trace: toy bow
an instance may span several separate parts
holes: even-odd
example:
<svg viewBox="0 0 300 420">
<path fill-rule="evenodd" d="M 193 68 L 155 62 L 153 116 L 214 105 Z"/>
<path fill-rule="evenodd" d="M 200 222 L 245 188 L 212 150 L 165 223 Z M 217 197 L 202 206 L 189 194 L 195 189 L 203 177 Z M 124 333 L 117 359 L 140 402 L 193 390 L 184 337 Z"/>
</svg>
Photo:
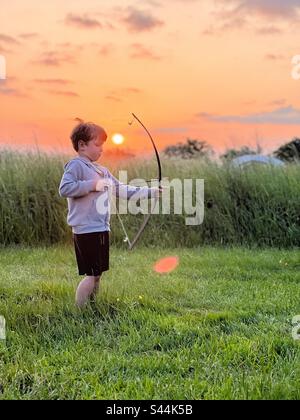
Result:
<svg viewBox="0 0 300 420">
<path fill-rule="evenodd" d="M 146 214 L 144 220 L 140 228 L 134 238 L 131 241 L 129 238 L 122 220 L 118 212 L 117 211 L 118 218 L 126 237 L 125 238 L 125 242 L 127 242 L 129 246 L 129 250 L 132 250 L 138 241 L 142 234 L 145 229 L 146 226 L 157 203 L 158 198 L 156 198 L 155 201 L 154 205 L 150 212 L 151 213 Z M 135 120 L 137 120 L 140 125 L 141 125 L 148 135 L 150 139 L 154 149 L 157 161 L 158 167 L 158 175 L 159 187 L 161 187 L 162 175 L 161 163 L 158 151 L 152 136 L 151 135 L 149 131 L 137 116 L 133 113 L 132 114 Z"/>
</svg>

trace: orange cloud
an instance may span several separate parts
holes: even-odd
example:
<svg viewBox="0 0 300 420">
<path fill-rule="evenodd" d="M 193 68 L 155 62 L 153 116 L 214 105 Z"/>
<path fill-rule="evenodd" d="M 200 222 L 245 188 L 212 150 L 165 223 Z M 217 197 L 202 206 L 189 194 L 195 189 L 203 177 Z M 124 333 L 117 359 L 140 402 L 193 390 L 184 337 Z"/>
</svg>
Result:
<svg viewBox="0 0 300 420">
<path fill-rule="evenodd" d="M 71 91 L 47 91 L 50 93 L 56 95 L 70 97 L 78 97 L 80 96 L 76 93 Z"/>
<path fill-rule="evenodd" d="M 6 43 L 12 45 L 18 45 L 21 43 L 18 40 L 10 36 L 4 34 L 0 34 L 0 41 L 4 43 Z"/>
<path fill-rule="evenodd" d="M 50 51 L 46 52 L 43 52 L 40 57 L 32 63 L 48 66 L 56 66 L 56 67 L 61 65 L 64 63 L 70 63 L 74 64 L 76 61 L 75 56 L 73 56 L 67 53 L 61 53 L 54 51 Z"/>
<path fill-rule="evenodd" d="M 23 34 L 19 34 L 19 37 L 26 39 L 30 39 L 39 37 L 39 34 L 37 33 L 21 33 Z"/>
<path fill-rule="evenodd" d="M 268 54 L 264 57 L 268 60 L 275 61 L 279 60 L 283 60 L 286 58 L 282 55 L 269 53 L 270 54 Z"/>
<path fill-rule="evenodd" d="M 128 15 L 123 19 L 129 31 L 133 32 L 137 32 L 150 31 L 156 28 L 164 25 L 164 22 L 155 17 L 149 12 L 142 11 L 132 7 L 128 8 Z"/>
<path fill-rule="evenodd" d="M 4 87 L 6 86 L 0 86 L 0 96 L 8 96 L 20 98 L 26 98 L 30 97 L 26 94 L 25 94 L 19 90 L 14 88 Z"/>
<path fill-rule="evenodd" d="M 286 125 L 300 125 L 300 109 L 297 109 L 292 106 L 286 106 L 288 107 L 279 108 L 274 110 L 270 112 L 266 112 L 256 113 L 245 115 L 216 115 L 205 113 L 199 113 L 197 116 L 201 118 L 207 119 L 211 121 L 220 122 L 232 122 L 244 124 L 263 124 Z"/>
<path fill-rule="evenodd" d="M 108 95 L 104 98 L 110 101 L 118 102 L 122 102 L 123 101 L 119 98 L 115 96 L 111 95 Z"/>
<path fill-rule="evenodd" d="M 284 21 L 284 20 L 293 21 L 299 19 L 300 4 L 299 0 L 287 0 L 283 1 L 279 0 L 237 0 L 229 2 L 228 0 L 218 0 L 218 3 L 224 6 L 222 10 L 215 13 L 220 19 L 227 20 L 228 24 L 237 18 L 242 18 L 244 19 L 250 16 L 260 17 L 265 19 L 274 18 Z M 228 2 L 231 7 L 228 9 Z"/>
<path fill-rule="evenodd" d="M 90 19 L 87 15 L 81 16 L 72 14 L 68 14 L 65 19 L 65 23 L 68 25 L 72 25 L 82 29 L 89 29 L 102 28 L 102 24 L 95 19 Z"/>
<path fill-rule="evenodd" d="M 257 34 L 264 35 L 272 35 L 281 34 L 282 32 L 282 30 L 280 28 L 273 26 L 269 27 L 262 27 L 257 30 Z"/>
<path fill-rule="evenodd" d="M 99 54 L 103 56 L 107 56 L 111 54 L 113 49 L 114 48 L 112 44 L 106 44 L 108 45 L 104 45 L 100 48 L 99 53 Z"/>
<path fill-rule="evenodd" d="M 154 53 L 152 51 L 141 44 L 137 43 L 135 43 L 131 45 L 133 51 L 130 56 L 135 59 L 142 59 L 159 60 L 162 58 L 160 57 Z"/>
<path fill-rule="evenodd" d="M 33 80 L 35 83 L 44 84 L 50 84 L 50 85 L 54 84 L 65 85 L 70 84 L 75 82 L 69 80 L 63 79 L 35 79 Z"/>
</svg>

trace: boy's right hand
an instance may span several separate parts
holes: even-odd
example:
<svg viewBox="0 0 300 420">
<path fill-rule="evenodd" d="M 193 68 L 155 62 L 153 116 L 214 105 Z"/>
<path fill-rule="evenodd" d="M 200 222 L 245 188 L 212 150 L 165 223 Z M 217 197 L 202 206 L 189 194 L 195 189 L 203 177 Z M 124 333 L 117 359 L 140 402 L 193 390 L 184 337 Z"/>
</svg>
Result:
<svg viewBox="0 0 300 420">
<path fill-rule="evenodd" d="M 105 191 L 105 189 L 112 185 L 112 183 L 110 179 L 103 178 L 103 179 L 98 180 L 95 185 L 95 191 Z"/>
</svg>

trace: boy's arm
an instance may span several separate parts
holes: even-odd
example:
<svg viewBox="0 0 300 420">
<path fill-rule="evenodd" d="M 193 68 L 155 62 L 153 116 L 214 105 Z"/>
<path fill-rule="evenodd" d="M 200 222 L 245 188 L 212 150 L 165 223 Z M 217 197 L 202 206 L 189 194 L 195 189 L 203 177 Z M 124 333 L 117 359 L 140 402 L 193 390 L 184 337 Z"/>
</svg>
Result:
<svg viewBox="0 0 300 420">
<path fill-rule="evenodd" d="M 61 180 L 59 188 L 59 195 L 65 198 L 69 197 L 70 198 L 76 198 L 81 197 L 86 195 L 92 191 L 95 191 L 96 184 L 95 180 L 82 181 L 78 180 L 78 167 L 75 162 L 69 162 L 65 167 L 65 171 Z"/>
<path fill-rule="evenodd" d="M 158 188 L 141 187 L 137 187 L 126 185 L 122 183 L 117 179 L 108 171 L 108 175 L 114 187 L 115 192 L 117 197 L 125 199 L 129 199 L 134 196 L 135 196 L 136 199 L 142 199 L 153 198 L 157 197 L 158 192 Z"/>
</svg>

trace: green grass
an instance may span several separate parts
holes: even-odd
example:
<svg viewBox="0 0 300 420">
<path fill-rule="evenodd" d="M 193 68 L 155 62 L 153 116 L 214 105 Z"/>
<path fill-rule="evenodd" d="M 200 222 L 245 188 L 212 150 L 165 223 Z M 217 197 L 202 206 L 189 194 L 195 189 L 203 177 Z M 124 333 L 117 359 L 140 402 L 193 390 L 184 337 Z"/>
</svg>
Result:
<svg viewBox="0 0 300 420">
<path fill-rule="evenodd" d="M 300 343 L 292 339 L 291 319 L 300 313 L 299 296 L 300 271 L 299 251 L 262 250 L 198 248 L 194 249 L 166 250 L 139 248 L 132 253 L 111 249 L 111 270 L 104 275 L 101 287 L 101 294 L 96 305 L 82 312 L 73 307 L 74 291 L 79 280 L 72 247 L 53 246 L 49 248 L 3 248 L 0 252 L 0 312 L 7 320 L 7 344 L 0 343 L 0 399 L 300 399 Z M 180 265 L 172 274 L 162 276 L 153 272 L 152 267 L 158 257 L 175 254 L 180 257 Z"/>
<path fill-rule="evenodd" d="M 174 214 L 174 189 L 171 187 L 171 215 L 153 215 L 150 219 L 148 228 L 141 237 L 141 244 L 155 246 L 158 238 L 152 232 L 159 230 L 159 242 L 161 247 L 169 248 L 175 244 L 182 247 L 234 245 L 238 246 L 291 248 L 300 246 L 300 165 L 289 165 L 283 168 L 261 167 L 242 171 L 219 165 L 215 162 L 205 162 L 201 160 L 169 160 L 162 156 L 163 177 L 169 177 L 170 182 L 174 179 L 205 179 L 205 212 L 203 224 L 198 226 L 185 226 L 187 214 Z M 71 157 L 38 153 L 21 153 L 7 150 L 0 153 L 0 244 L 6 245 L 17 244 L 29 246 L 68 243 L 71 230 L 66 222 L 67 214 L 67 200 L 59 196 L 58 190 L 64 165 Z M 105 163 L 115 176 L 119 177 L 119 170 L 128 170 L 128 182 L 137 178 L 151 179 L 157 177 L 157 164 L 155 158 L 147 161 L 136 159 L 121 163 Z M 130 237 L 134 236 L 141 224 L 143 215 L 129 215 L 122 218 Z M 124 234 L 116 217 L 112 215 L 112 230 L 111 241 L 116 246 L 122 245 Z"/>
</svg>

